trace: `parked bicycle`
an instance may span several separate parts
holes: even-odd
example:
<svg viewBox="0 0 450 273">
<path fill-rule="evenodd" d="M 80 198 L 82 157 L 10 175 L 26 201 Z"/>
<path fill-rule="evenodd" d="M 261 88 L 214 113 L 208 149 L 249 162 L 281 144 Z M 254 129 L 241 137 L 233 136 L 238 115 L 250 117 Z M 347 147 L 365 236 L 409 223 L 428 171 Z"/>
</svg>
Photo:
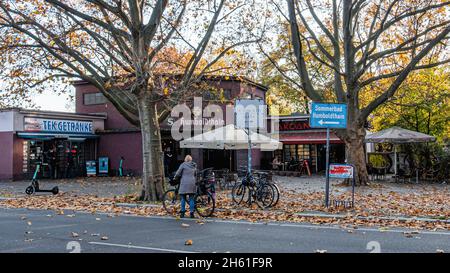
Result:
<svg viewBox="0 0 450 273">
<path fill-rule="evenodd" d="M 265 183 L 269 184 L 274 188 L 274 192 L 275 196 L 274 197 L 274 201 L 271 206 L 275 206 L 278 204 L 280 196 L 280 190 L 277 184 L 272 181 L 270 177 L 269 179 L 269 174 L 266 172 L 264 172 L 256 171 L 255 174 L 258 178 L 260 182 L 261 183 Z"/>
<path fill-rule="evenodd" d="M 236 182 L 235 174 L 230 173 L 229 169 L 220 169 L 222 170 L 215 171 L 217 184 L 220 190 L 231 190 L 234 186 Z"/>
<path fill-rule="evenodd" d="M 278 187 L 275 186 L 268 181 L 266 174 L 257 173 L 257 176 L 247 172 L 243 178 L 241 182 L 236 183 L 232 190 L 232 199 L 235 204 L 239 205 L 245 203 L 250 206 L 255 202 L 260 208 L 265 209 L 273 206 L 278 202 L 280 193 Z"/>
<path fill-rule="evenodd" d="M 194 197 L 195 203 L 195 210 L 200 216 L 205 217 L 209 217 L 213 215 L 215 208 L 215 183 L 214 174 L 211 169 L 205 169 L 197 175 L 196 192 Z M 179 214 L 181 204 L 179 192 L 180 183 L 179 179 L 175 179 L 172 175 L 169 179 L 169 184 L 174 187 L 166 191 L 163 196 L 163 206 L 166 211 L 170 214 L 174 214 L 175 215 Z"/>
</svg>

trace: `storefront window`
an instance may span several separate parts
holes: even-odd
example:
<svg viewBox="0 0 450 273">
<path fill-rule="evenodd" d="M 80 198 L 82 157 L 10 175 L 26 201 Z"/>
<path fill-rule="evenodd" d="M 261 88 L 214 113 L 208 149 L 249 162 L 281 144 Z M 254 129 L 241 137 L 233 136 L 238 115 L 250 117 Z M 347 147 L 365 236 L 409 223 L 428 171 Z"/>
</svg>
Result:
<svg viewBox="0 0 450 273">
<path fill-rule="evenodd" d="M 284 145 L 284 161 L 288 161 L 292 158 L 299 161 L 299 160 L 310 159 L 311 157 L 310 145 Z"/>
<path fill-rule="evenodd" d="M 298 160 L 310 159 L 310 145 L 297 145 L 297 156 Z"/>
<path fill-rule="evenodd" d="M 24 150 L 28 153 L 24 153 L 23 172 L 26 177 L 31 178 L 38 164 L 41 164 L 40 178 L 70 178 L 84 176 L 85 174 L 85 162 L 88 160 L 95 160 L 95 147 L 94 140 L 78 140 L 56 139 L 55 140 L 41 141 L 37 141 L 33 140 L 24 142 Z"/>
</svg>

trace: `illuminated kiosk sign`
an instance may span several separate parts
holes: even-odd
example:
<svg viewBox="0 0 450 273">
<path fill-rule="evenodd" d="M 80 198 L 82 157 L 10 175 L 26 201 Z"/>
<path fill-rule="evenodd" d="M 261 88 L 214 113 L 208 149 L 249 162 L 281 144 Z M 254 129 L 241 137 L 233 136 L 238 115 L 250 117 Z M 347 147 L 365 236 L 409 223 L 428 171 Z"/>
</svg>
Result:
<svg viewBox="0 0 450 273">
<path fill-rule="evenodd" d="M 38 132 L 61 133 L 86 134 L 93 134 L 93 123 L 90 121 L 66 120 L 48 119 L 40 118 L 24 117 L 24 130 L 30 132 Z"/>
</svg>

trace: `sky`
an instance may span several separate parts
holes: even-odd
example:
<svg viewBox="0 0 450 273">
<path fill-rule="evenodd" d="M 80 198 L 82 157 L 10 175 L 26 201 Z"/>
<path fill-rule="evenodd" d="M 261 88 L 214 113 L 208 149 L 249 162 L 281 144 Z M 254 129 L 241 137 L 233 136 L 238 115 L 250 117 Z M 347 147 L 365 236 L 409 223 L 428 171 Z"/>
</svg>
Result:
<svg viewBox="0 0 450 273">
<path fill-rule="evenodd" d="M 64 93 L 66 94 L 59 95 L 49 90 L 50 91 L 45 91 L 41 94 L 37 94 L 33 95 L 33 99 L 32 100 L 35 104 L 37 109 L 43 110 L 54 111 L 71 112 L 75 112 L 75 101 L 70 99 L 69 93 Z M 69 91 L 74 93 L 74 90 Z"/>
</svg>

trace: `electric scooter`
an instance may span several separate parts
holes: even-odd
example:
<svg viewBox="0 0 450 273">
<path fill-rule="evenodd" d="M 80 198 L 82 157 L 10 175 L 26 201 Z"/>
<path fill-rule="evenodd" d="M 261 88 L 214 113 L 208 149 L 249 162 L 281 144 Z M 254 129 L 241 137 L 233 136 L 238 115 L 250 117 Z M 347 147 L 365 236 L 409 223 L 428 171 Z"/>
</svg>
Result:
<svg viewBox="0 0 450 273">
<path fill-rule="evenodd" d="M 56 186 L 54 187 L 50 190 L 44 190 L 39 188 L 39 183 L 37 178 L 38 174 L 40 171 L 41 163 L 38 163 L 31 182 L 31 185 L 26 188 L 25 192 L 27 195 L 31 195 L 35 193 L 36 192 L 50 192 L 54 194 L 55 195 L 59 193 L 59 188 Z"/>
</svg>

